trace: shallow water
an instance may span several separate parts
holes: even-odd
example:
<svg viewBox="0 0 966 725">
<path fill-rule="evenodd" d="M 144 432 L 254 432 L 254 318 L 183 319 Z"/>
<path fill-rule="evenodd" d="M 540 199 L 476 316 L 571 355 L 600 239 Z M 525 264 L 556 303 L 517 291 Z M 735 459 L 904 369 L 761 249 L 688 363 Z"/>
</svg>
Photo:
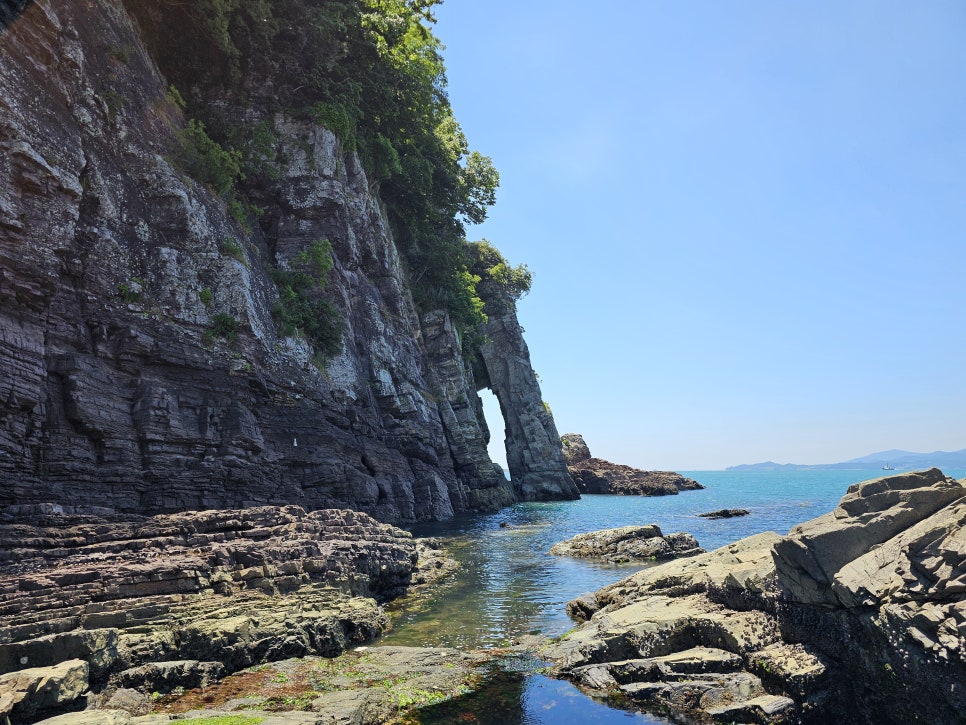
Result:
<svg viewBox="0 0 966 725">
<path fill-rule="evenodd" d="M 443 586 L 416 611 L 403 612 L 383 640 L 386 645 L 447 646 L 468 649 L 504 646 L 524 634 L 559 635 L 575 626 L 565 613 L 565 602 L 613 583 L 642 567 L 606 565 L 548 555 L 547 550 L 557 542 L 585 532 L 634 524 L 658 524 L 664 533 L 688 531 L 709 551 L 738 539 L 767 530 L 784 535 L 794 525 L 831 511 L 852 483 L 882 476 L 883 471 L 848 471 L 736 472 L 683 472 L 706 486 L 705 490 L 660 497 L 586 495 L 579 501 L 519 504 L 493 514 L 465 517 L 449 522 L 413 528 L 414 535 L 446 537 L 451 554 L 463 565 L 449 586 Z M 584 696 L 572 686 L 525 673 L 520 683 L 520 716 L 499 721 L 507 723 L 569 722 L 560 713 L 590 706 L 603 709 L 574 722 L 627 722 L 630 713 L 610 709 Z M 725 508 L 748 508 L 749 516 L 716 520 L 701 518 L 697 514 Z M 554 720 L 540 720 L 541 713 L 554 710 Z M 552 692 L 552 708 L 539 697 Z M 947 475 L 966 477 L 966 471 L 946 471 Z M 646 719 L 639 722 L 667 722 L 659 719 Z"/>
</svg>

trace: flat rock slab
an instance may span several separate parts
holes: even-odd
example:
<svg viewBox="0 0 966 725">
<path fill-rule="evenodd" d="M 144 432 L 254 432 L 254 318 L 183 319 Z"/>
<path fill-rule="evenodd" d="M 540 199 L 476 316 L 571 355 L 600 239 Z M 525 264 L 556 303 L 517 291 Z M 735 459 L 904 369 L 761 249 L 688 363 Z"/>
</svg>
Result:
<svg viewBox="0 0 966 725">
<path fill-rule="evenodd" d="M 768 532 L 744 539 L 709 553 L 655 565 L 569 604 L 567 610 L 586 622 L 542 652 L 557 664 L 557 672 L 604 693 L 619 688 L 628 698 L 691 714 L 699 721 L 792 725 L 799 722 L 921 722 L 936 725 L 962 721 L 966 700 L 961 685 L 966 675 L 966 485 L 935 469 L 869 481 L 851 486 L 835 511 L 793 528 L 785 538 Z"/>
<path fill-rule="evenodd" d="M 264 721 L 283 723 L 351 723 L 355 725 L 374 725 L 388 722 L 406 712 L 469 693 L 481 678 L 480 668 L 492 659 L 493 654 L 465 653 L 450 648 L 385 647 L 359 647 L 332 659 L 312 657 L 285 660 L 239 672 L 205 688 L 195 688 L 180 695 L 164 697 L 157 705 L 156 712 L 176 718 L 203 714 L 209 716 L 219 713 L 250 714 L 266 711 L 281 719 Z"/>
</svg>

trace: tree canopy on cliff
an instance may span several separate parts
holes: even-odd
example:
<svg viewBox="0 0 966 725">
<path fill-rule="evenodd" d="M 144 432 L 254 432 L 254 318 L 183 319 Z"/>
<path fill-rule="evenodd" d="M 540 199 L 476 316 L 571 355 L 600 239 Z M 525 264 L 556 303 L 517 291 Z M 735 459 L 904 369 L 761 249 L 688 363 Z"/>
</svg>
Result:
<svg viewBox="0 0 966 725">
<path fill-rule="evenodd" d="M 371 182 L 378 187 L 411 277 L 415 301 L 421 309 L 446 308 L 465 330 L 486 320 L 470 269 L 472 260 L 465 242 L 464 223 L 480 223 L 493 203 L 500 177 L 489 158 L 472 150 L 454 115 L 447 96 L 441 43 L 432 32 L 433 10 L 439 0 L 124 0 L 137 19 L 162 70 L 188 101 L 189 113 L 202 119 L 218 142 L 232 142 L 210 99 L 222 96 L 269 111 L 279 110 L 312 119 L 337 133 L 346 149 L 358 151 Z"/>
</svg>

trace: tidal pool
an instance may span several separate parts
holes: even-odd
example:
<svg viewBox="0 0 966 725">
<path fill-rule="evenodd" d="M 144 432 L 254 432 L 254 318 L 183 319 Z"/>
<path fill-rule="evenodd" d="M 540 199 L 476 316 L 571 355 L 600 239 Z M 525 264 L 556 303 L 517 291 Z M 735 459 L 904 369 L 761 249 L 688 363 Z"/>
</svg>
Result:
<svg viewBox="0 0 966 725">
<path fill-rule="evenodd" d="M 599 564 L 547 554 L 554 543 L 588 531 L 635 524 L 658 524 L 665 534 L 683 530 L 695 535 L 702 547 L 710 550 L 746 536 L 770 530 L 784 535 L 791 526 L 831 511 L 851 483 L 883 475 L 878 471 L 821 471 L 757 472 L 684 472 L 708 488 L 664 497 L 585 496 L 579 501 L 518 504 L 493 514 L 463 517 L 451 522 L 413 527 L 414 535 L 442 537 L 450 554 L 461 563 L 461 569 L 413 607 L 395 611 L 394 629 L 380 641 L 384 644 L 420 646 L 448 646 L 460 649 L 498 648 L 511 645 L 524 635 L 559 636 L 575 626 L 565 613 L 566 602 L 630 575 L 642 567 Z M 505 663 L 505 669 L 476 694 L 421 711 L 421 723 L 536 723 L 670 723 L 668 719 L 616 709 L 587 697 L 569 683 L 548 679 L 527 663 Z M 697 517 L 700 513 L 725 508 L 747 508 L 752 513 L 740 518 L 713 520 Z"/>
</svg>

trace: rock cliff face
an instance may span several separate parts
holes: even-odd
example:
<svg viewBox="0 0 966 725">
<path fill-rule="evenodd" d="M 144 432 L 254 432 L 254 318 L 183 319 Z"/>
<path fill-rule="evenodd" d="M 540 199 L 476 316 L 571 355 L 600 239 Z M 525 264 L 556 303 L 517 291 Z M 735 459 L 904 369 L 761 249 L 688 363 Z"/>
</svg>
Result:
<svg viewBox="0 0 966 725">
<path fill-rule="evenodd" d="M 487 340 L 480 348 L 489 386 L 498 399 L 506 424 L 507 462 L 516 494 L 522 500 L 545 500 L 549 498 L 579 499 L 579 492 L 570 475 L 563 457 L 559 435 L 552 417 L 540 394 L 540 389 L 530 362 L 529 352 L 513 307 L 508 307 L 504 312 L 490 317 L 483 329 Z"/>
<path fill-rule="evenodd" d="M 271 125 L 278 177 L 259 192 L 264 214 L 251 232 L 232 218 L 223 199 L 185 176 L 171 160 L 172 136 L 185 122 L 120 0 L 51 1 L 32 4 L 0 36 L 0 384 L 0 504 L 88 501 L 130 513 L 297 503 L 307 508 L 349 507 L 388 521 L 443 519 L 460 511 L 495 508 L 517 499 L 576 497 L 549 415 L 534 406 L 541 396 L 513 315 L 492 322 L 491 345 L 483 351 L 492 387 L 507 417 L 512 485 L 490 463 L 484 447 L 489 438 L 477 394 L 480 384 L 463 360 L 460 339 L 443 313 L 418 317 L 388 224 L 358 159 L 324 128 L 277 113 L 261 117 L 252 109 L 225 109 L 228 115 Z M 280 334 L 271 312 L 279 297 L 269 269 L 286 266 L 318 239 L 331 241 L 334 263 L 326 293 L 344 320 L 341 354 L 322 362 L 307 342 Z"/>
<path fill-rule="evenodd" d="M 966 485 L 935 470 L 889 477 L 852 486 L 834 512 L 796 527 L 784 538 L 768 532 L 736 542 L 713 552 L 653 567 L 572 603 L 567 610 L 588 621 L 551 651 L 563 671 L 589 688 L 621 692 L 645 708 L 666 707 L 716 721 L 771 723 L 962 723 L 966 705 L 962 684 L 966 675 L 966 587 L 963 568 Z"/>
</svg>

